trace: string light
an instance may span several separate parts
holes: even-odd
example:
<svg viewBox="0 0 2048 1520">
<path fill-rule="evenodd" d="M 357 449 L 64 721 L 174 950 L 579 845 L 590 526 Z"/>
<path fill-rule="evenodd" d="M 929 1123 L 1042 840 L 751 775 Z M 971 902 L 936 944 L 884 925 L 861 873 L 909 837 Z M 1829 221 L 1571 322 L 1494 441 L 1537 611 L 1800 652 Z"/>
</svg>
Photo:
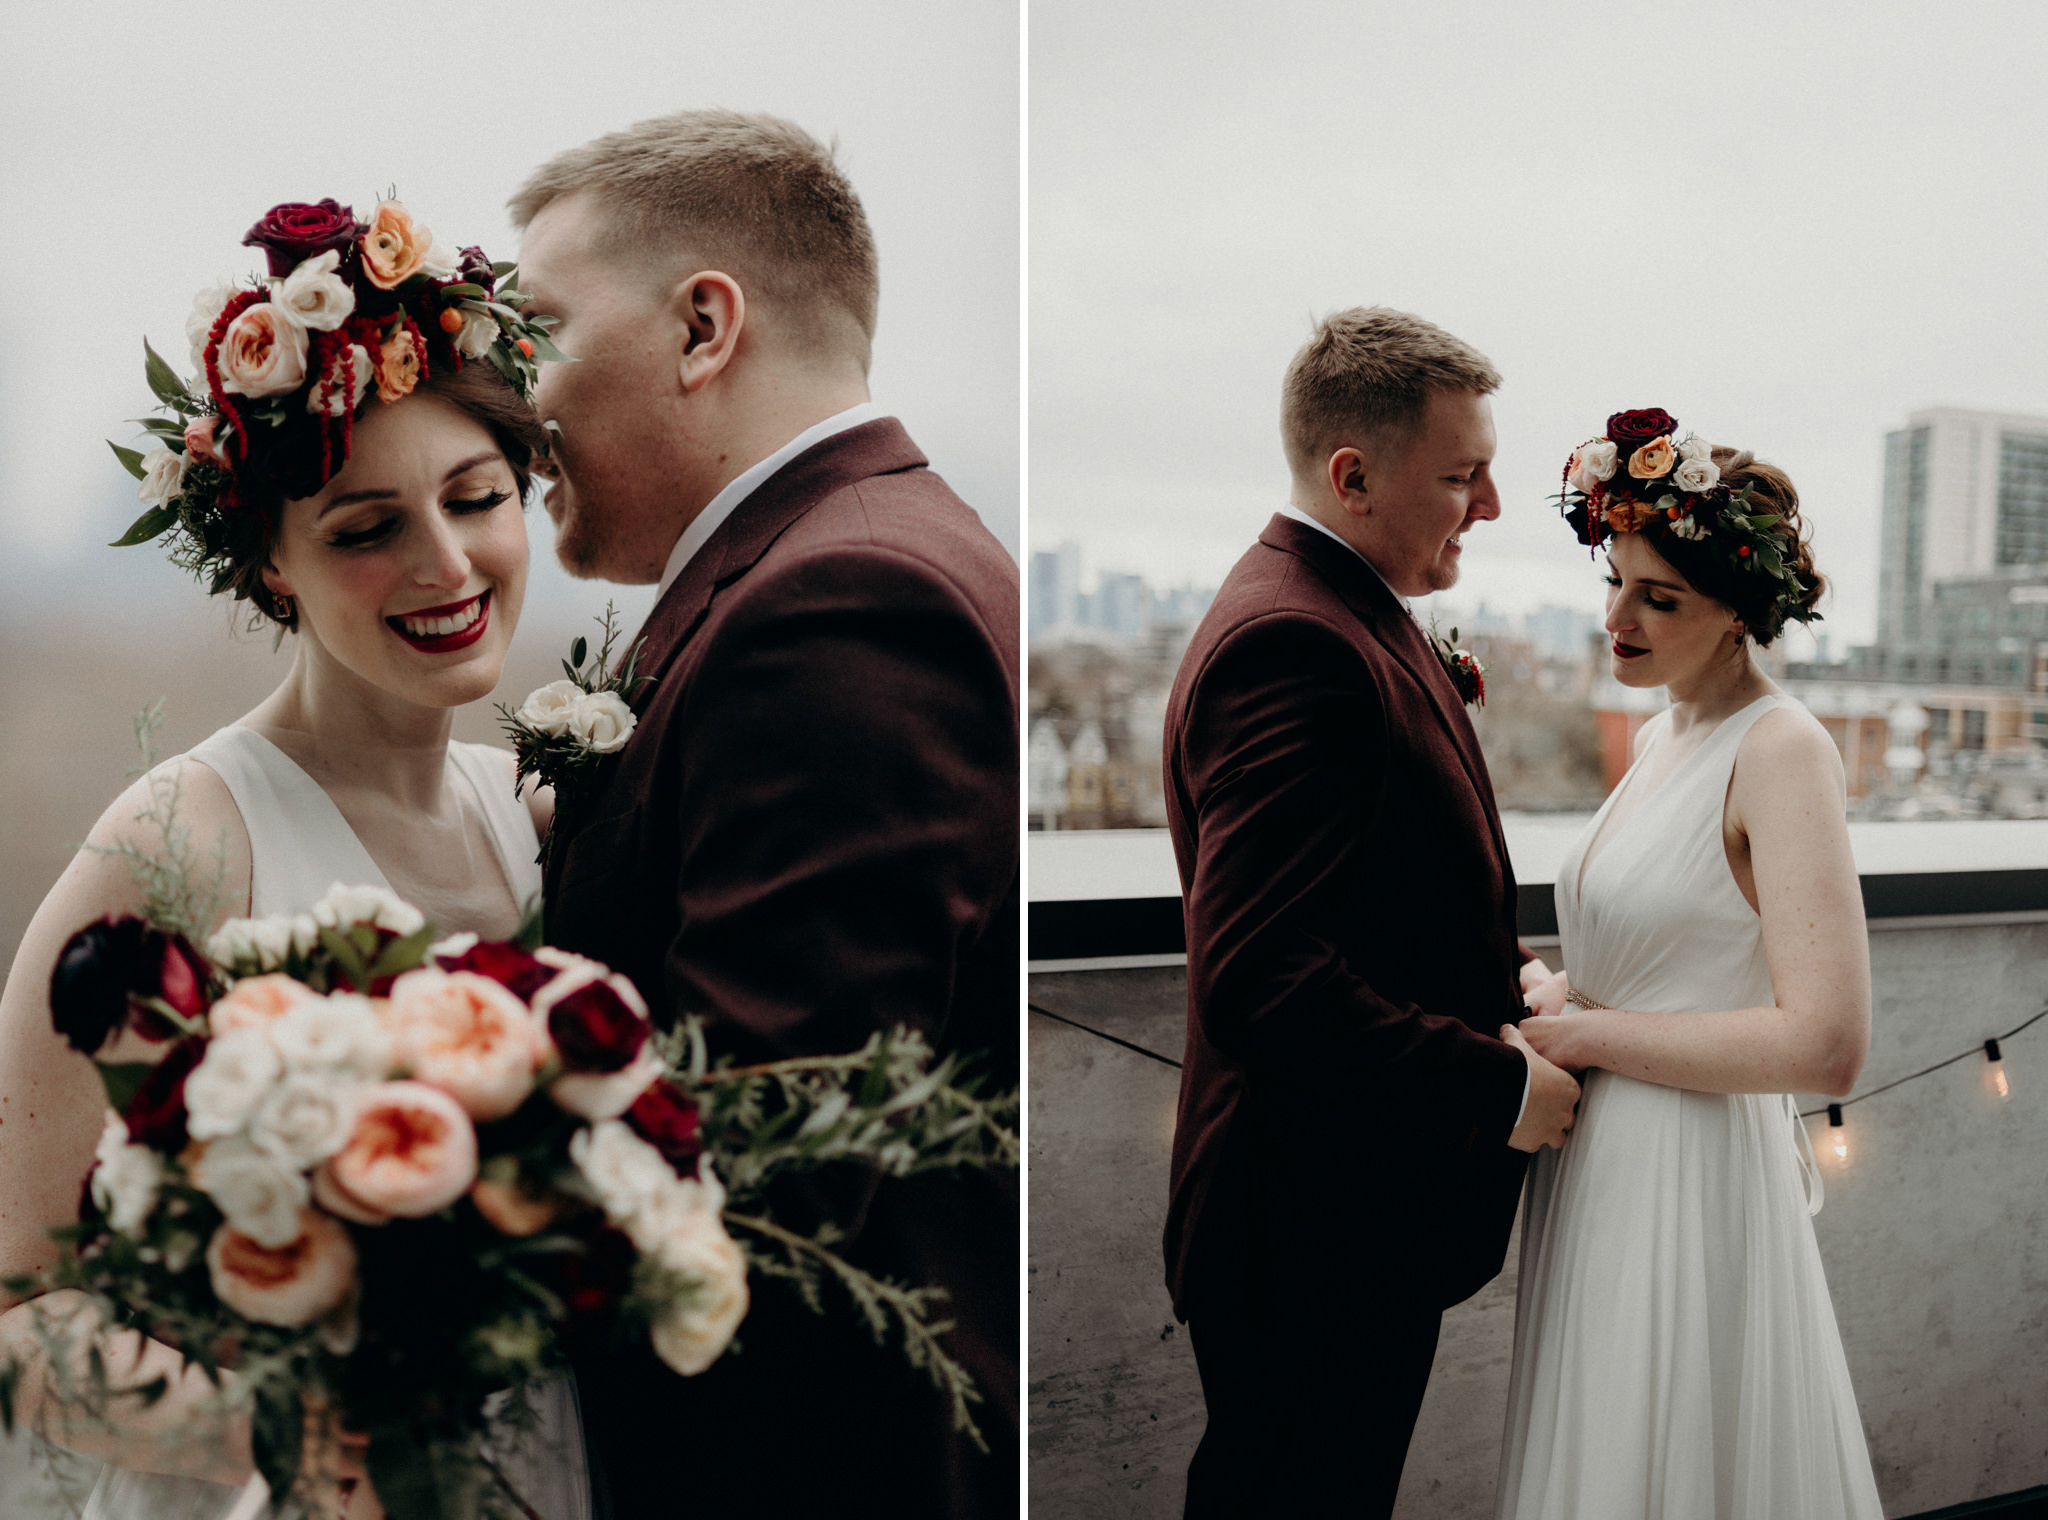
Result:
<svg viewBox="0 0 2048 1520">
<path fill-rule="evenodd" d="M 1832 1148 L 1839 1164 L 1846 1165 L 1848 1160 L 1848 1150 L 1845 1130 L 1843 1126 L 1842 1107 L 1840 1103 L 1832 1103 L 1827 1106 Z"/>
<path fill-rule="evenodd" d="M 2009 1084 L 1998 1040 L 1993 1038 L 1985 1041 L 1984 1048 L 1992 1073 L 1994 1089 L 2001 1100 L 2009 1100 L 2010 1094 Z"/>
</svg>

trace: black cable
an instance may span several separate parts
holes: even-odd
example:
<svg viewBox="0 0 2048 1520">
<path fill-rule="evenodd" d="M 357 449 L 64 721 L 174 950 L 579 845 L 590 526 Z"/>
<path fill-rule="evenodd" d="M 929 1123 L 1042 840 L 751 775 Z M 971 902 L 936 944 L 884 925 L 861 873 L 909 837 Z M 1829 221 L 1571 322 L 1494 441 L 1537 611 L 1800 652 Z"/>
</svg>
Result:
<svg viewBox="0 0 2048 1520">
<path fill-rule="evenodd" d="M 1841 1101 L 1836 1107 L 1844 1108 L 1941 1069 L 1972 1056 L 1984 1054 L 1984 1046 L 1980 1044 L 1966 1051 L 1917 1072 L 1899 1078 L 1878 1088 Z M 2048 1015 L 2048 1006 L 2005 1035 L 1996 1037 L 2001 1044 Z M 1801 1113 L 1799 1117 L 1804 1118 L 1825 1115 L 1828 1108 L 1823 1108 Z"/>
<path fill-rule="evenodd" d="M 1183 1064 L 1144 1047 L 1053 1012 L 1034 1003 L 1027 1003 L 1027 1007 L 1032 1011 L 1103 1039 L 1178 1070 Z"/>
</svg>

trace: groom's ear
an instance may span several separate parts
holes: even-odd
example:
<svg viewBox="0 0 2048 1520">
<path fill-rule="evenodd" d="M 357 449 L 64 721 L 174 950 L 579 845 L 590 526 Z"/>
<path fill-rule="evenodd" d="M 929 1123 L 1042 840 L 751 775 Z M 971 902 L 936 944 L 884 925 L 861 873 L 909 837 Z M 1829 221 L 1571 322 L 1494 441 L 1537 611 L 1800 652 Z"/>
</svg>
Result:
<svg viewBox="0 0 2048 1520">
<path fill-rule="evenodd" d="M 741 288 L 733 278 L 719 271 L 701 271 L 690 275 L 676 285 L 670 299 L 682 339 L 678 359 L 680 381 L 685 392 L 696 392 L 723 371 L 733 358 L 746 318 L 746 302 Z"/>
<path fill-rule="evenodd" d="M 1362 517 L 1369 515 L 1370 509 L 1366 478 L 1367 474 L 1365 458 L 1359 449 L 1347 446 L 1332 453 L 1326 463 L 1327 483 L 1340 506 L 1352 515 Z"/>
</svg>

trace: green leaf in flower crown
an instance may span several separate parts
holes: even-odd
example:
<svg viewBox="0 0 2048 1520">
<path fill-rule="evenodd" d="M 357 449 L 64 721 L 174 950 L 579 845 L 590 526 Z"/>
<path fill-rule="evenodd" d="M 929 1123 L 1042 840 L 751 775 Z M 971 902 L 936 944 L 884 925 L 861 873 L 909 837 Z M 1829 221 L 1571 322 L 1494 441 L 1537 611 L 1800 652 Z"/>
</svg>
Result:
<svg viewBox="0 0 2048 1520">
<path fill-rule="evenodd" d="M 529 327 L 527 337 L 533 346 L 535 359 L 557 362 L 574 362 L 573 358 L 564 353 L 552 343 L 544 333 Z"/>
<path fill-rule="evenodd" d="M 494 343 L 485 350 L 485 357 L 510 385 L 523 392 L 523 386 L 510 356 L 505 353 L 501 344 Z"/>
<path fill-rule="evenodd" d="M 572 644 L 570 655 L 570 664 L 579 670 L 586 660 L 588 651 L 587 639 L 579 635 Z"/>
<path fill-rule="evenodd" d="M 464 298 L 481 300 L 486 298 L 488 294 L 483 287 L 470 283 L 456 283 L 441 287 L 441 293 L 445 301 L 453 301 Z"/>
<path fill-rule="evenodd" d="M 144 457 L 140 451 L 109 442 L 109 446 L 123 467 L 135 478 L 139 480 L 146 476 L 147 470 L 143 462 Z"/>
<path fill-rule="evenodd" d="M 145 339 L 146 377 L 150 388 L 160 401 L 184 412 L 192 404 L 183 381 L 170 366 Z"/>
<path fill-rule="evenodd" d="M 168 505 L 160 505 L 149 510 L 136 520 L 123 535 L 109 545 L 116 547 L 131 546 L 151 541 L 179 523 L 179 517 L 174 508 Z"/>
<path fill-rule="evenodd" d="M 516 271 L 517 267 L 516 261 L 498 261 L 493 264 L 494 277 L 501 280 L 513 275 Z"/>
</svg>

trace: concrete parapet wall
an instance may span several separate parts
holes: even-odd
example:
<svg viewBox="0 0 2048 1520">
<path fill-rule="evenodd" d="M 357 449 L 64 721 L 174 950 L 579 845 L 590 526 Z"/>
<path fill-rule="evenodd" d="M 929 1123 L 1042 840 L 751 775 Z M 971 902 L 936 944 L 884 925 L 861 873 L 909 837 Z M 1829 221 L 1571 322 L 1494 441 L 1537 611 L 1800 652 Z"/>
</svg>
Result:
<svg viewBox="0 0 2048 1520">
<path fill-rule="evenodd" d="M 1855 1090 L 1864 1094 L 1965 1050 L 1967 1058 L 1845 1109 L 1846 1165 L 1832 1155 L 1824 1118 L 1809 1121 L 1827 1180 L 1827 1204 L 1815 1224 L 1888 1517 L 1899 1517 L 2048 1483 L 2048 1018 L 2003 1047 L 2010 1099 L 1997 1098 L 1978 1044 L 2025 1021 L 2048 1001 L 2048 924 L 1926 927 L 1872 934 L 1876 1001 L 1873 1049 Z M 1184 1327 L 1175 1325 L 1163 1286 L 1160 1243 L 1178 1072 L 1147 1057 L 1034 1012 L 1030 1019 L 1029 1421 L 1032 1520 L 1151 1520 L 1180 1514 L 1185 1466 L 1204 1425 L 1200 1388 Z M 1465 1520 L 1490 1516 L 1513 1335 L 1514 1247 L 1503 1275 L 1448 1316 L 1396 1511 L 1401 1520 Z M 1177 1060 L 1184 1028 L 1184 975 L 1173 968 L 1044 974 L 1031 977 L 1032 1003 Z"/>
</svg>

